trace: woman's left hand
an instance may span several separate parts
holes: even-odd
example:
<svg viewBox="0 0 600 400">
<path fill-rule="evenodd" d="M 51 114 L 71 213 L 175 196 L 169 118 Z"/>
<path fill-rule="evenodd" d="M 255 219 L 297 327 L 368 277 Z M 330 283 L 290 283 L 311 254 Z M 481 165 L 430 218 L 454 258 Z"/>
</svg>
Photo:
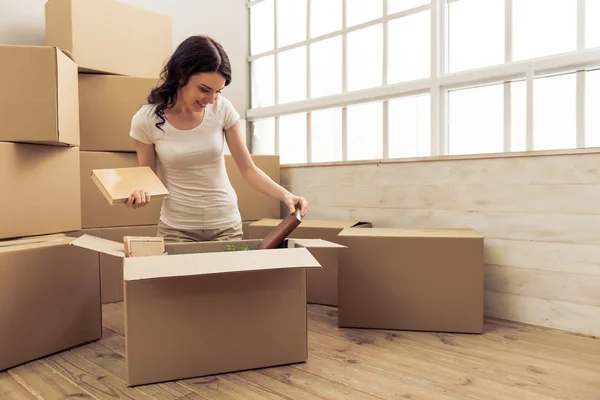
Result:
<svg viewBox="0 0 600 400">
<path fill-rule="evenodd" d="M 306 199 L 302 197 L 291 194 L 284 197 L 283 201 L 289 209 L 290 213 L 294 213 L 298 208 L 300 211 L 300 215 L 304 218 L 307 211 L 308 203 Z"/>
</svg>

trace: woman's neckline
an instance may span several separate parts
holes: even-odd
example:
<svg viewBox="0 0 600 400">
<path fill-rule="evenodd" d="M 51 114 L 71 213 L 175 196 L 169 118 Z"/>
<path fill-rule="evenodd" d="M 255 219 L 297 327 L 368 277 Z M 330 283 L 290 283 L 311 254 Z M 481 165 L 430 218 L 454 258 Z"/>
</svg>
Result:
<svg viewBox="0 0 600 400">
<path fill-rule="evenodd" d="M 206 118 L 206 112 L 207 108 L 205 108 L 203 113 L 202 118 L 198 124 L 191 128 L 187 129 L 182 129 L 175 126 L 169 121 L 166 114 L 162 116 L 165 118 L 166 125 L 167 124 L 173 129 L 180 132 L 188 132 L 193 131 L 199 129 L 203 125 Z"/>
</svg>

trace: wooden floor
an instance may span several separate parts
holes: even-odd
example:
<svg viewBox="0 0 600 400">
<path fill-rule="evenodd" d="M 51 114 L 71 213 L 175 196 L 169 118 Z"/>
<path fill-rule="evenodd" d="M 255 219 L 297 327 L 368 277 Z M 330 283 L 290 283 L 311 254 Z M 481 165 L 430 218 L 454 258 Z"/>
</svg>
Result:
<svg viewBox="0 0 600 400">
<path fill-rule="evenodd" d="M 125 384 L 125 370 L 124 325 L 122 304 L 104 305 L 104 337 L 98 341 L 0 373 L 0 399 L 61 399 L 74 398 L 113 399 L 285 399 L 290 400 L 341 399 L 375 400 L 382 399 L 444 400 L 457 399 L 507 399 L 514 400 L 537 399 L 600 400 L 600 340 L 520 324 L 487 320 L 484 335 L 470 335 L 337 329 L 335 308 L 309 305 L 309 361 L 303 364 L 179 381 L 170 383 L 129 388 Z"/>
</svg>

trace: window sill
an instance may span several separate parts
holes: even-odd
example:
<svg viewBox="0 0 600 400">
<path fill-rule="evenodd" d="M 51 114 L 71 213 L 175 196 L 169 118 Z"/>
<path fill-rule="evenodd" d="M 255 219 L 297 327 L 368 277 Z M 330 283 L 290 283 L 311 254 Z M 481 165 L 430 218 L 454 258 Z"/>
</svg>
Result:
<svg viewBox="0 0 600 400">
<path fill-rule="evenodd" d="M 328 162 L 293 164 L 282 164 L 281 169 L 294 168 L 305 168 L 331 166 L 371 165 L 403 163 L 450 161 L 471 160 L 510 158 L 530 157 L 561 156 L 592 154 L 600 154 L 600 147 L 592 148 L 570 149 L 556 150 L 549 150 L 514 152 L 489 153 L 440 156 L 419 157 L 409 158 L 387 159 Z"/>
</svg>

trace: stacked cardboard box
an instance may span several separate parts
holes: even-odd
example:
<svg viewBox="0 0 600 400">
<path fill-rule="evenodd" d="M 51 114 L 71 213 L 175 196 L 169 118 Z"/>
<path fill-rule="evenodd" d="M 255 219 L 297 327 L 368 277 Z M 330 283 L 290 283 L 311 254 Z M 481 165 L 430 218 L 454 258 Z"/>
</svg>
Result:
<svg viewBox="0 0 600 400">
<path fill-rule="evenodd" d="M 63 232 L 81 229 L 80 164 L 78 147 L 80 143 L 78 110 L 77 67 L 68 54 L 53 46 L 12 46 L 0 45 L 0 85 L 2 92 L 0 99 L 0 119 L 3 123 L 0 133 L 0 178 L 3 194 L 0 198 L 0 371 L 102 337 L 101 319 L 99 257 L 70 245 L 71 241 Z"/>
<path fill-rule="evenodd" d="M 75 0 L 49 0 L 45 5 L 46 33 L 46 44 L 57 47 L 71 54 L 77 64 L 78 86 L 72 90 L 78 93 L 78 102 L 81 144 L 79 165 L 81 208 L 81 230 L 72 233 L 73 236 L 96 229 L 102 237 L 112 237 L 116 235 L 156 235 L 156 226 L 160 213 L 161 201 L 155 201 L 144 209 L 134 210 L 121 206 L 110 206 L 91 180 L 92 169 L 115 168 L 137 166 L 138 162 L 129 133 L 131 119 L 134 114 L 145 102 L 151 88 L 157 84 L 162 67 L 172 51 L 172 22 L 170 17 L 147 11 L 116 0 L 79 1 Z M 102 303 L 122 301 L 122 273 L 111 261 L 102 257 L 100 261 L 102 285 Z"/>
</svg>

